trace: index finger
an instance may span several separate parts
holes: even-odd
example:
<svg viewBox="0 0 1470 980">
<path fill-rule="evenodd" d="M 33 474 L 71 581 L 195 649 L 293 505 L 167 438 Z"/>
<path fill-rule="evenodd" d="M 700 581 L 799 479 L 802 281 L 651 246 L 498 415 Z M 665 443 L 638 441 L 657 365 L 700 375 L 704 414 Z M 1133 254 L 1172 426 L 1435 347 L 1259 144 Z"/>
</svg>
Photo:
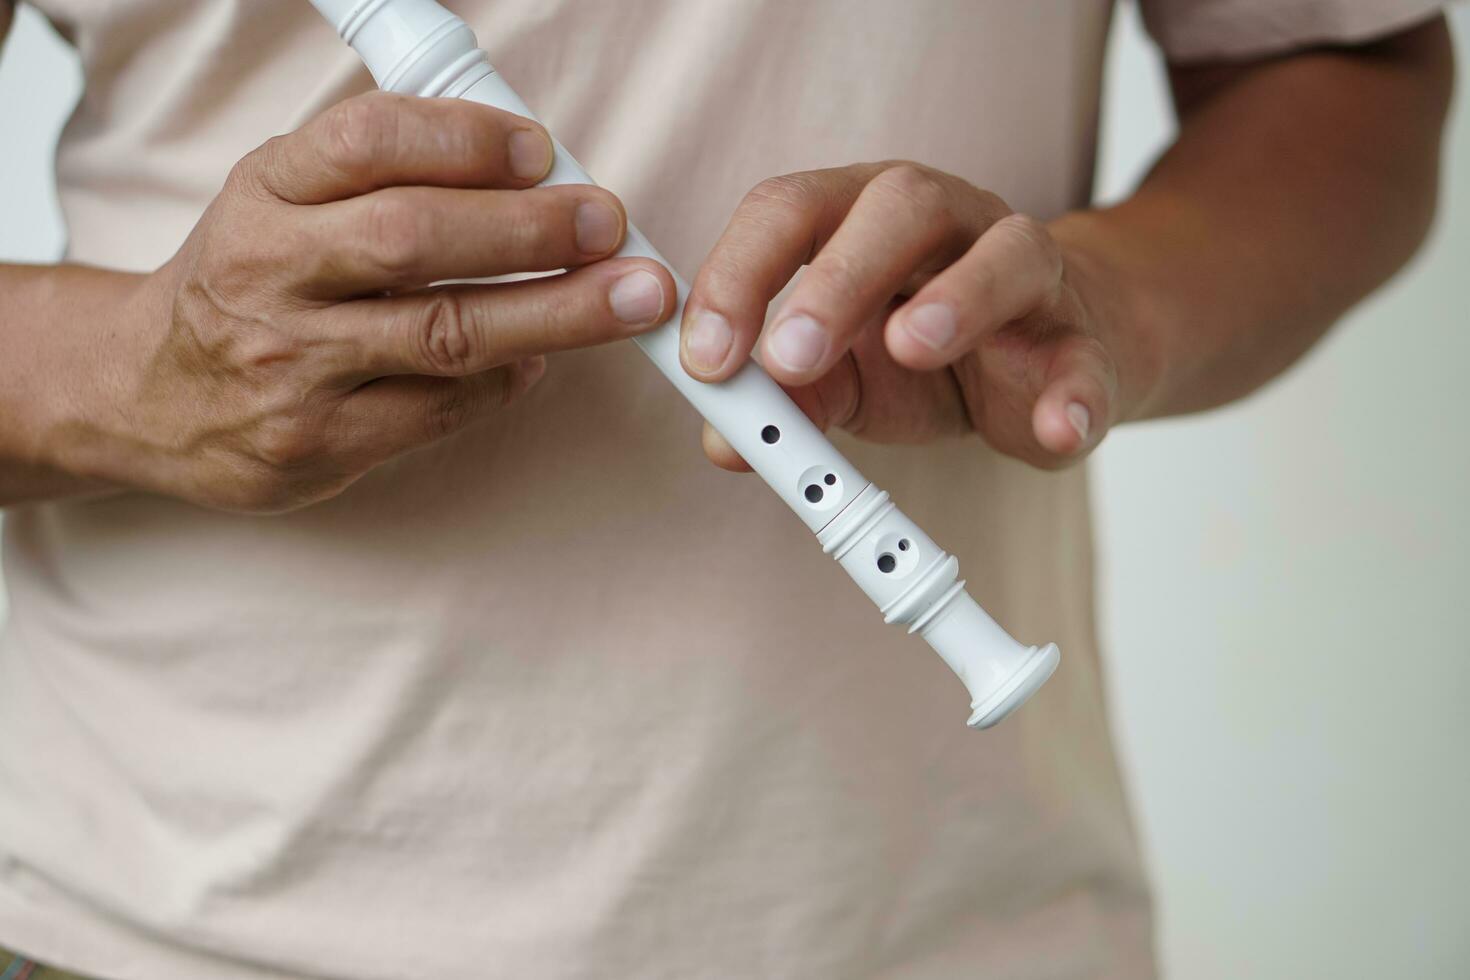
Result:
<svg viewBox="0 0 1470 980">
<path fill-rule="evenodd" d="M 295 132 L 272 139 L 242 161 L 233 177 L 290 204 L 308 205 L 339 201 L 391 186 L 420 185 L 467 189 L 511 189 L 533 186 L 549 173 L 554 153 L 550 137 L 538 123 L 492 107 L 457 99 L 425 99 L 374 91 L 336 104 Z"/>
<path fill-rule="evenodd" d="M 732 375 L 747 358 L 763 326 L 768 305 L 803 265 L 810 261 L 837 228 L 864 184 L 884 165 L 875 164 L 868 168 L 853 167 L 794 174 L 762 181 L 746 195 L 696 276 L 681 325 L 681 360 L 689 374 L 704 381 L 720 381 Z"/>
</svg>

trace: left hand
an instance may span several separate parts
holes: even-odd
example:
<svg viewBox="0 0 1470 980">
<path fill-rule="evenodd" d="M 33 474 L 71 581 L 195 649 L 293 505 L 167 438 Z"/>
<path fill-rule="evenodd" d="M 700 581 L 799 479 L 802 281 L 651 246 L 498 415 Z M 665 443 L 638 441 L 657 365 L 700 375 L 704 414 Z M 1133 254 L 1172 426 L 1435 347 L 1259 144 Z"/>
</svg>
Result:
<svg viewBox="0 0 1470 980">
<path fill-rule="evenodd" d="M 1043 225 L 955 176 L 911 163 L 879 163 L 795 174 L 766 180 L 748 193 L 696 278 L 682 324 L 681 356 L 686 370 L 700 380 L 717 381 L 734 374 L 760 340 L 759 361 L 821 428 L 837 426 L 878 442 L 922 442 L 943 435 L 977 431 L 996 449 L 1043 468 L 1060 468 L 1084 457 L 1124 412 L 1113 311 L 1122 305 L 1102 287 L 1107 277 L 1087 274 Z M 747 468 L 726 442 L 706 426 L 704 447 L 714 462 L 730 469 Z M 801 267 L 811 264 L 760 338 L 768 304 Z"/>
</svg>

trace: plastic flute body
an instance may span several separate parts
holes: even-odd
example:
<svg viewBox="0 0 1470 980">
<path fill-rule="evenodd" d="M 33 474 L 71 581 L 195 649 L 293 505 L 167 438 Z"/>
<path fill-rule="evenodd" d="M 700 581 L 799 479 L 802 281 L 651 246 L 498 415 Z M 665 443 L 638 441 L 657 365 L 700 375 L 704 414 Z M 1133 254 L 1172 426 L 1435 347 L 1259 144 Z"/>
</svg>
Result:
<svg viewBox="0 0 1470 980">
<path fill-rule="evenodd" d="M 849 463 L 768 375 L 753 360 L 727 381 L 711 385 L 688 376 L 679 360 L 679 326 L 689 286 L 675 274 L 678 293 L 676 310 L 669 322 L 633 340 L 658 368 L 785 502 L 878 607 L 887 623 L 902 625 L 923 637 L 962 679 L 971 696 L 971 727 L 989 728 L 1025 701 L 1053 672 L 1060 657 L 1056 646 L 1024 647 L 1007 634 L 970 598 L 958 576 L 958 564 Z M 533 119 L 534 115 L 491 65 L 466 24 L 432 0 L 310 0 L 364 60 L 382 90 L 427 97 L 455 97 L 483 103 Z M 595 183 L 558 142 L 554 165 L 543 184 Z M 672 268 L 631 223 L 620 256 L 650 257 Z"/>
</svg>

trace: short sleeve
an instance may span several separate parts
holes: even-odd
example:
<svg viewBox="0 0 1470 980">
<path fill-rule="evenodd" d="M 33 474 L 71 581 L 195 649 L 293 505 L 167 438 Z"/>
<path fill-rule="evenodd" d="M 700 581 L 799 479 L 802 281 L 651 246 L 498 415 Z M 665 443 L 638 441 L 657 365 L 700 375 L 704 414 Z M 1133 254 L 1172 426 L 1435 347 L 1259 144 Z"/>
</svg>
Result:
<svg viewBox="0 0 1470 980">
<path fill-rule="evenodd" d="M 1425 21 L 1445 5 L 1444 0 L 1139 0 L 1146 26 L 1171 63 L 1249 58 L 1279 53 L 1311 45 L 1363 43 Z"/>
</svg>

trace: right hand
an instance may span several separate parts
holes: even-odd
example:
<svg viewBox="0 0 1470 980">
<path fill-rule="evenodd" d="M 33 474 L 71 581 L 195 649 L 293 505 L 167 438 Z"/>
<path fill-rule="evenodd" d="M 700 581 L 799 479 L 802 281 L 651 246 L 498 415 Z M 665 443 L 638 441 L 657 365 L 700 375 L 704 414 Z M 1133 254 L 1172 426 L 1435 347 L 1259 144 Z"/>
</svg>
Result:
<svg viewBox="0 0 1470 980">
<path fill-rule="evenodd" d="M 665 268 L 643 258 L 602 261 L 619 248 L 627 226 L 621 203 L 607 191 L 586 184 L 532 188 L 551 168 L 552 145 L 543 128 L 529 120 L 478 104 L 371 93 L 335 105 L 298 131 L 268 142 L 240 162 L 179 252 L 137 291 L 133 356 L 123 358 L 121 393 L 106 433 L 94 433 L 93 476 L 231 511 L 288 511 L 335 495 L 371 468 L 397 455 L 435 441 L 501 409 L 540 378 L 546 353 L 624 339 L 667 320 L 675 303 L 675 285 Z M 439 285 L 435 282 L 562 269 L 577 271 L 515 283 Z"/>
</svg>

